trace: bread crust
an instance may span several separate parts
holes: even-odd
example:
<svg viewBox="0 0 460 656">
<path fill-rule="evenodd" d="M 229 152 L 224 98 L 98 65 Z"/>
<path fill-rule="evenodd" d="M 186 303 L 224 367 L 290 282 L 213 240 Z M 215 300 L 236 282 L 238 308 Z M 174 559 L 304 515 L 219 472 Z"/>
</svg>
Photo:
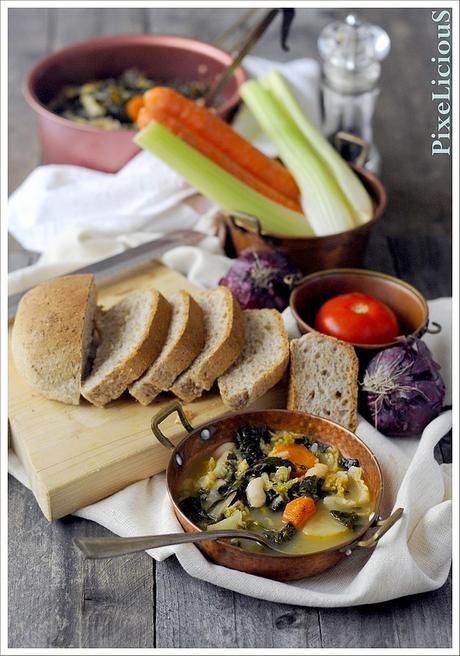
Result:
<svg viewBox="0 0 460 656">
<path fill-rule="evenodd" d="M 80 398 L 81 380 L 85 357 L 83 352 L 85 325 L 86 319 L 93 321 L 93 317 L 86 317 L 90 306 L 95 297 L 94 275 L 90 274 L 76 274 L 60 277 L 44 282 L 27 292 L 20 301 L 12 331 L 12 349 L 15 366 L 20 374 L 32 388 L 47 398 L 78 406 Z"/>
<path fill-rule="evenodd" d="M 313 331 L 296 340 L 292 340 L 290 346 L 290 365 L 288 389 L 287 402 L 287 408 L 292 410 L 299 409 L 309 412 L 301 398 L 301 391 L 298 386 L 299 373 L 297 370 L 297 361 L 295 351 L 300 340 L 304 342 L 322 341 L 336 344 L 340 347 L 341 351 L 347 355 L 351 369 L 348 377 L 347 388 L 346 392 L 350 399 L 348 407 L 347 423 L 346 427 L 353 431 L 356 431 L 358 420 L 357 406 L 358 398 L 358 381 L 359 361 L 354 348 L 351 344 L 317 332 Z"/>
<path fill-rule="evenodd" d="M 190 402 L 201 395 L 204 390 L 209 390 L 219 376 L 227 370 L 240 354 L 244 345 L 244 324 L 242 310 L 237 300 L 229 289 L 223 286 L 217 288 L 224 296 L 228 319 L 222 337 L 196 371 L 189 375 L 187 370 L 179 377 L 171 388 L 172 392 L 184 402 Z M 199 295 L 208 295 L 216 293 L 216 289 L 198 293 L 196 297 L 199 304 Z"/>
<path fill-rule="evenodd" d="M 115 365 L 100 381 L 94 381 L 92 372 L 82 387 L 82 395 L 95 406 L 102 407 L 120 396 L 134 380 L 140 377 L 158 355 L 161 350 L 167 335 L 171 313 L 171 308 L 168 302 L 159 291 L 151 289 L 148 293 L 152 294 L 152 303 L 148 319 L 141 337 L 124 360 Z M 128 296 L 120 302 L 127 301 Z M 105 337 L 102 332 L 101 339 Z"/>
<path fill-rule="evenodd" d="M 160 353 L 158 359 L 154 361 L 147 371 L 129 387 L 130 394 L 143 405 L 149 405 L 158 394 L 169 389 L 177 377 L 188 367 L 201 351 L 205 342 L 205 330 L 202 309 L 189 293 L 181 289 L 178 293 L 184 309 L 181 325 L 175 338 L 168 347 L 167 354 Z"/>
<path fill-rule="evenodd" d="M 253 381 L 252 387 L 239 392 L 231 391 L 228 387 L 226 378 L 227 372 L 222 375 L 218 381 L 219 389 L 223 402 L 230 408 L 235 411 L 243 409 L 259 398 L 280 381 L 289 363 L 289 341 L 282 317 L 278 311 L 273 309 L 261 309 L 259 310 L 247 310 L 243 311 L 243 316 L 247 313 L 262 313 L 270 315 L 272 321 L 276 322 L 276 328 L 278 335 L 278 341 L 276 345 L 279 355 L 277 362 L 268 370 L 263 370 L 257 379 Z M 244 358 L 240 363 L 238 359 L 229 370 L 239 366 L 244 367 Z"/>
</svg>

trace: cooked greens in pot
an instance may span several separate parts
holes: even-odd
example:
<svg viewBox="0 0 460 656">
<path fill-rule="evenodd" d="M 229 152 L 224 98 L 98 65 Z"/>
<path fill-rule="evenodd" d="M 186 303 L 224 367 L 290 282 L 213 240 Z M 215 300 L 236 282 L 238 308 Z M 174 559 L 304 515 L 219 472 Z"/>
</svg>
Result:
<svg viewBox="0 0 460 656">
<path fill-rule="evenodd" d="M 286 431 L 275 431 L 265 426 L 246 426 L 238 429 L 232 442 L 224 443 L 209 457 L 192 466 L 179 489 L 179 508 L 196 525 L 203 529 L 225 529 L 246 528 L 260 533 L 289 553 L 312 553 L 349 541 L 366 522 L 371 511 L 371 498 L 358 459 L 344 457 L 336 447 L 305 436 Z M 265 550 L 261 545 L 246 540 L 236 542 L 246 549 Z"/>
<path fill-rule="evenodd" d="M 113 77 L 97 80 L 93 80 L 81 85 L 66 85 L 60 91 L 48 104 L 48 109 L 65 118 L 80 123 L 106 129 L 123 128 L 133 128 L 136 124 L 137 113 L 142 105 L 142 95 L 148 90 L 158 85 L 171 87 L 185 96 L 193 100 L 203 98 L 209 87 L 202 82 L 177 79 L 168 80 L 152 79 L 141 73 L 136 69 L 132 68 L 126 70 L 117 77 Z"/>
</svg>

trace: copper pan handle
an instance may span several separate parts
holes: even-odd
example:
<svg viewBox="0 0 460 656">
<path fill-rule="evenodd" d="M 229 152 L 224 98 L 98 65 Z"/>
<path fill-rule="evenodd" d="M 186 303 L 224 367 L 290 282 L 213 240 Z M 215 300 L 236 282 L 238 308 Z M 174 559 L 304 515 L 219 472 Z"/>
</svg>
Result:
<svg viewBox="0 0 460 656">
<path fill-rule="evenodd" d="M 339 550 L 346 554 L 348 557 L 356 547 L 369 548 L 373 548 L 381 537 L 400 519 L 403 514 L 403 508 L 397 508 L 390 516 L 384 519 L 380 519 L 376 523 L 377 528 L 369 538 L 362 540 L 358 540 L 351 543 Z"/>
<path fill-rule="evenodd" d="M 371 548 L 375 546 L 380 538 L 400 519 L 403 514 L 403 508 L 399 507 L 390 516 L 377 522 L 377 528 L 373 534 L 369 538 L 365 540 L 361 540 L 357 542 L 357 546 L 365 548 Z"/>
<path fill-rule="evenodd" d="M 432 320 L 428 317 L 420 330 L 415 335 L 420 338 L 427 333 L 434 335 L 439 334 L 442 330 L 442 325 L 437 322 Z"/>
<path fill-rule="evenodd" d="M 359 154 L 352 163 L 359 167 L 364 167 L 366 161 L 369 153 L 369 143 L 365 140 L 357 135 L 344 131 L 340 131 L 336 133 L 334 138 L 336 149 L 340 151 L 340 148 L 343 143 L 348 144 L 352 143 L 353 144 L 360 146 L 361 150 L 360 150 Z"/>
<path fill-rule="evenodd" d="M 432 320 L 429 320 L 427 323 L 426 332 L 429 334 L 438 334 L 442 331 L 442 327 L 439 323 Z"/>
<path fill-rule="evenodd" d="M 194 429 L 188 420 L 181 404 L 179 401 L 174 401 L 154 415 L 151 420 L 151 429 L 156 438 L 162 445 L 171 450 L 175 450 L 175 446 L 164 434 L 160 428 L 160 424 L 168 417 L 176 411 L 183 426 L 188 433 L 192 433 Z M 180 453 L 176 453 L 176 461 L 179 466 L 183 464 L 183 459 Z"/>
<path fill-rule="evenodd" d="M 226 213 L 230 222 L 235 229 L 241 232 L 246 232 L 247 230 L 246 226 L 254 230 L 260 239 L 265 239 L 261 231 L 261 226 L 260 222 L 258 218 L 250 214 L 240 211 L 232 210 Z"/>
</svg>

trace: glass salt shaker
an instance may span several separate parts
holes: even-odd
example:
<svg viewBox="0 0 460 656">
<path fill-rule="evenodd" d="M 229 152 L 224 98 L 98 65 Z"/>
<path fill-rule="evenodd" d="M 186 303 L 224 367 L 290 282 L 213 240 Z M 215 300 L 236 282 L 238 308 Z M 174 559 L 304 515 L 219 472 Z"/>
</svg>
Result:
<svg viewBox="0 0 460 656">
<path fill-rule="evenodd" d="M 390 39 L 387 33 L 380 27 L 360 20 L 357 16 L 350 14 L 342 21 L 336 21 L 326 26 L 319 35 L 318 44 L 320 54 L 323 60 L 322 91 L 323 133 L 334 143 L 345 159 L 354 161 L 362 147 L 352 142 L 338 141 L 335 136 L 342 131 L 351 133 L 365 140 L 370 145 L 364 166 L 376 174 L 380 169 L 380 156 L 373 140 L 372 120 L 376 101 L 379 94 L 378 82 L 381 70 L 380 62 L 388 55 L 390 48 Z"/>
</svg>

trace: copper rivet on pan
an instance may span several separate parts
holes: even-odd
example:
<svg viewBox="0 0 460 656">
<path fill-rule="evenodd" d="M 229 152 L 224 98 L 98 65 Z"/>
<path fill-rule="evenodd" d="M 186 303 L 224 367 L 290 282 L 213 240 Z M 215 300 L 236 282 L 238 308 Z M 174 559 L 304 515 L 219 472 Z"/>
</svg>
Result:
<svg viewBox="0 0 460 656">
<path fill-rule="evenodd" d="M 211 432 L 210 430 L 206 428 L 201 431 L 201 439 L 203 439 L 205 441 L 209 440 L 211 437 Z"/>
</svg>

